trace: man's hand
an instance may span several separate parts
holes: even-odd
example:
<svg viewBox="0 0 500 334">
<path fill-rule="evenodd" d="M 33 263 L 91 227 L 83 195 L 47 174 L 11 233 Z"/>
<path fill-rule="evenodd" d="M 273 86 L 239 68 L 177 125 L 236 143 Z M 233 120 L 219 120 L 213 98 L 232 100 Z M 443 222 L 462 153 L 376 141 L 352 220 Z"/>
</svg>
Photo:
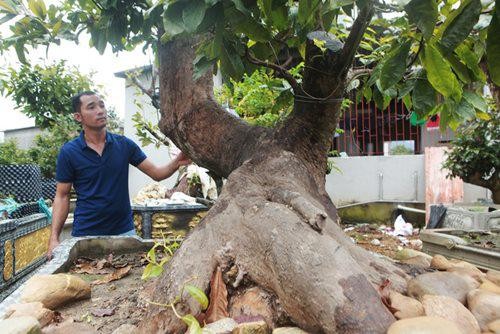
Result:
<svg viewBox="0 0 500 334">
<path fill-rule="evenodd" d="M 189 160 L 189 156 L 188 158 L 183 152 L 180 152 L 175 158 L 176 161 L 178 166 L 179 167 L 191 164 L 192 162 L 190 158 Z"/>
<path fill-rule="evenodd" d="M 57 239 L 50 238 L 49 241 L 47 254 L 46 255 L 49 261 L 52 259 L 53 255 L 53 251 L 60 243 L 61 242 Z"/>
</svg>

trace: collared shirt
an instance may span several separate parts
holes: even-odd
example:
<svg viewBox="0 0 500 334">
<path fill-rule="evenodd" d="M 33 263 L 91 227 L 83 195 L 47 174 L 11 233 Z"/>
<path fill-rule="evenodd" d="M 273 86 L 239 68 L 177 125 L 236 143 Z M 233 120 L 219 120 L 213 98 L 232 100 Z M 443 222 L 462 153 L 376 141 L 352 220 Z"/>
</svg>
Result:
<svg viewBox="0 0 500 334">
<path fill-rule="evenodd" d="M 56 180 L 62 183 L 72 183 L 77 195 L 77 200 L 75 209 L 72 236 L 97 235 L 116 235 L 129 231 L 134 228 L 129 198 L 128 181 L 129 164 L 136 166 L 145 160 L 146 156 L 136 143 L 124 136 L 107 132 L 105 146 L 101 156 L 86 144 L 83 130 L 80 136 L 64 144 L 61 149 L 57 159 Z"/>
</svg>

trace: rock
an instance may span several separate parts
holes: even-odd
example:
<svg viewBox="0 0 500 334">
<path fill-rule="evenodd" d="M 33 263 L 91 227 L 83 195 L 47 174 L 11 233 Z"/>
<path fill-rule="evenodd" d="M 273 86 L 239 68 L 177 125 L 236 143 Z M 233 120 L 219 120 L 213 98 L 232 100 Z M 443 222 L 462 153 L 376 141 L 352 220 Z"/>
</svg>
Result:
<svg viewBox="0 0 500 334">
<path fill-rule="evenodd" d="M 241 295 L 233 297 L 233 298 L 229 307 L 229 313 L 231 318 L 235 319 L 242 316 L 261 316 L 269 325 L 273 325 L 273 313 L 270 303 L 269 305 L 270 296 L 264 291 L 256 286 L 247 290 Z"/>
<path fill-rule="evenodd" d="M 500 294 L 500 286 L 499 286 L 492 282 L 486 279 L 484 279 L 482 284 L 480 285 L 479 289 L 493 292 L 499 294 Z"/>
<path fill-rule="evenodd" d="M 140 334 L 140 333 L 139 329 L 135 326 L 131 324 L 122 324 L 122 325 L 115 329 L 112 333 L 113 334 Z"/>
<path fill-rule="evenodd" d="M 487 326 L 488 330 L 496 334 L 500 334 L 500 319 L 497 319 L 497 320 L 490 322 Z"/>
<path fill-rule="evenodd" d="M 485 274 L 478 269 L 478 268 L 471 264 L 467 262 L 463 261 L 457 261 L 455 262 L 451 262 L 451 267 L 446 270 L 449 272 L 455 272 L 461 274 L 466 274 L 472 277 L 478 281 L 478 282 L 482 282 L 485 277 Z"/>
<path fill-rule="evenodd" d="M 301 329 L 297 327 L 281 327 L 279 328 L 275 328 L 272 332 L 272 334 L 308 334 L 308 332 L 304 331 Z"/>
<path fill-rule="evenodd" d="M 404 248 L 396 253 L 395 257 L 396 259 L 401 261 L 412 257 L 418 256 L 422 256 L 429 259 L 430 262 L 432 260 L 432 256 L 429 255 L 425 253 L 409 248 Z"/>
<path fill-rule="evenodd" d="M 489 323 L 495 320 L 500 319 L 500 295 L 493 292 L 478 289 L 469 292 L 467 296 L 468 307 L 471 312 L 477 320 L 480 326 L 481 330 L 486 331 Z"/>
<path fill-rule="evenodd" d="M 465 306 L 455 299 L 445 296 L 425 295 L 422 300 L 422 304 L 425 310 L 425 315 L 439 317 L 449 320 L 456 324 L 459 329 L 465 334 L 480 334 L 480 329 L 479 324 L 473 315 Z"/>
<path fill-rule="evenodd" d="M 231 318 L 224 318 L 209 324 L 203 327 L 203 332 L 208 332 L 214 334 L 218 334 L 231 333 L 234 328 L 238 326 L 237 322 Z"/>
<path fill-rule="evenodd" d="M 405 296 L 395 291 L 391 291 L 389 296 L 390 298 L 391 306 L 398 311 L 393 315 L 398 319 L 411 318 L 425 315 L 423 306 L 418 300 Z"/>
<path fill-rule="evenodd" d="M 240 324 L 233 329 L 232 334 L 267 334 L 272 332 L 266 322 L 262 320 L 262 321 L 249 322 L 245 322 Z"/>
<path fill-rule="evenodd" d="M 430 266 L 431 261 L 427 258 L 420 255 L 418 256 L 413 257 L 400 261 L 403 263 L 420 267 L 425 268 L 429 268 Z"/>
<path fill-rule="evenodd" d="M 375 238 L 376 239 L 372 239 L 370 243 L 375 246 L 380 246 L 381 244 L 380 240 Z"/>
<path fill-rule="evenodd" d="M 66 274 L 57 274 L 53 275 L 36 275 L 28 280 L 24 289 L 22 292 L 21 299 L 24 302 L 40 302 L 47 308 L 54 309 L 69 302 L 81 299 L 90 298 L 91 293 L 91 289 L 89 284 L 78 277 Z"/>
<path fill-rule="evenodd" d="M 457 300 L 464 304 L 465 304 L 468 292 L 479 287 L 479 283 L 467 275 L 461 276 L 455 273 L 447 272 L 435 272 L 431 273 L 426 273 L 418 276 L 412 279 L 408 282 L 408 295 L 419 300 L 425 295 L 441 295 L 448 296 Z"/>
<path fill-rule="evenodd" d="M 500 271 L 493 270 L 489 270 L 486 274 L 486 279 L 487 279 L 492 282 L 498 285 L 500 285 Z"/>
<path fill-rule="evenodd" d="M 44 328 L 42 332 L 44 334 L 97 334 L 97 331 L 95 330 L 89 325 L 82 323 L 73 322 L 73 318 L 57 324 L 52 324 Z"/>
<path fill-rule="evenodd" d="M 25 303 L 12 305 L 5 313 L 5 318 L 15 318 L 23 316 L 29 316 L 33 317 L 37 319 L 41 327 L 43 327 L 50 323 L 54 318 L 55 315 L 53 311 L 43 307 L 43 304 L 40 302 L 34 302 L 32 303 Z"/>
<path fill-rule="evenodd" d="M 436 254 L 432 259 L 430 265 L 431 268 L 443 271 L 445 271 L 450 268 L 451 268 L 452 265 L 451 264 L 445 257 L 439 254 Z"/>
<path fill-rule="evenodd" d="M 0 330 L 2 334 L 41 334 L 41 330 L 40 325 L 38 321 L 35 317 L 29 316 L 21 316 L 19 317 L 11 318 L 0 321 Z"/>
<path fill-rule="evenodd" d="M 387 334 L 445 334 L 463 334 L 454 323 L 448 320 L 442 318 L 436 317 L 424 316 L 422 317 L 418 317 L 399 320 L 393 323 L 388 329 Z"/>
</svg>

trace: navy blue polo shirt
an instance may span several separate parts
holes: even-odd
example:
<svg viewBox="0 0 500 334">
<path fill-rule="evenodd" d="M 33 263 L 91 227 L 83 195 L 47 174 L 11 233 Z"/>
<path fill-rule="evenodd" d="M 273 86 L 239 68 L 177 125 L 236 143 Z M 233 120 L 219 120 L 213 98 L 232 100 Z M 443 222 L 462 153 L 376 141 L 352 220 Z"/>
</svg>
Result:
<svg viewBox="0 0 500 334">
<path fill-rule="evenodd" d="M 72 236 L 99 235 L 115 235 L 127 232 L 134 228 L 129 198 L 128 181 L 129 164 L 136 166 L 145 160 L 146 156 L 136 143 L 124 136 L 107 132 L 105 146 L 101 156 L 87 145 L 82 131 L 80 136 L 64 144 L 58 155 L 56 171 L 56 181 L 64 183 L 72 183 L 77 195 L 77 200 L 75 209 Z"/>
</svg>

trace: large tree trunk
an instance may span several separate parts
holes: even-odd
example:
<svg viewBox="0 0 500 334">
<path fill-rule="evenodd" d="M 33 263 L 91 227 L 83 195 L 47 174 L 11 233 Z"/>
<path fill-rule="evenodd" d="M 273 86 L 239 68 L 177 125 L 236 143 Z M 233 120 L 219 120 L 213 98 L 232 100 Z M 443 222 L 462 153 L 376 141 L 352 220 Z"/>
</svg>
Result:
<svg viewBox="0 0 500 334">
<path fill-rule="evenodd" d="M 394 289 L 405 290 L 407 275 L 388 261 L 375 256 L 352 243 L 339 226 L 335 208 L 325 190 L 326 152 L 338 119 L 345 78 L 353 53 L 348 51 L 318 61 L 319 57 L 307 57 L 316 60 L 305 67 L 329 67 L 323 73 L 337 72 L 336 78 L 306 72 L 301 92 L 318 100 L 296 102 L 292 116 L 275 130 L 253 127 L 232 116 L 213 101 L 211 73 L 196 81 L 192 80 L 192 61 L 196 42 L 192 40 L 177 40 L 159 47 L 162 118 L 159 128 L 196 162 L 228 178 L 219 199 L 201 223 L 185 240 L 165 269 L 163 276 L 148 288 L 150 300 L 163 304 L 172 302 L 187 282 L 207 291 L 212 274 L 217 267 L 233 278 L 229 297 L 249 287 L 258 286 L 269 293 L 278 309 L 285 314 L 274 323 L 293 323 L 313 333 L 384 333 L 395 319 L 382 303 L 376 288 L 389 279 Z M 142 331 L 150 333 L 184 333 L 185 327 L 169 308 L 151 305 L 148 318 L 142 323 Z M 189 297 L 175 307 L 182 313 L 199 314 L 200 306 Z M 309 56 L 319 53 L 312 43 L 305 50 Z M 346 45 L 359 43 L 359 36 L 349 36 Z M 355 23 L 352 31 L 364 31 L 365 25 Z"/>
</svg>

